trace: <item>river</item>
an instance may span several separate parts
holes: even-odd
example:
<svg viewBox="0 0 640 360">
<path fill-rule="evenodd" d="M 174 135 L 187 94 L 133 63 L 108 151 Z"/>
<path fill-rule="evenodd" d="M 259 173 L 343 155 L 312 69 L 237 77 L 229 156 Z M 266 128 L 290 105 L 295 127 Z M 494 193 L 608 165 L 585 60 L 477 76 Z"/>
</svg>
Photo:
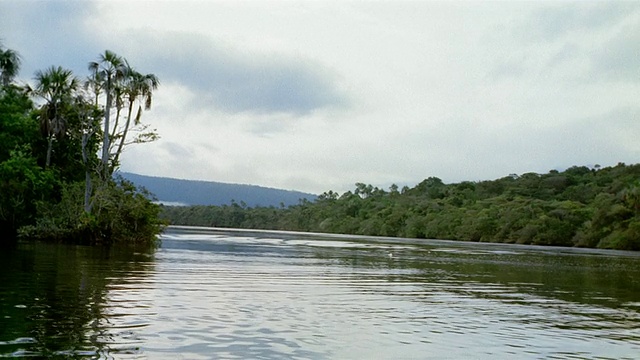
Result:
<svg viewBox="0 0 640 360">
<path fill-rule="evenodd" d="M 41 357 L 140 359 L 640 359 L 640 254 L 631 252 L 383 238 L 284 232 L 172 227 L 164 233 L 158 250 L 137 252 L 56 244 L 24 243 L 0 251 L 0 357 L 16 358 Z"/>
</svg>

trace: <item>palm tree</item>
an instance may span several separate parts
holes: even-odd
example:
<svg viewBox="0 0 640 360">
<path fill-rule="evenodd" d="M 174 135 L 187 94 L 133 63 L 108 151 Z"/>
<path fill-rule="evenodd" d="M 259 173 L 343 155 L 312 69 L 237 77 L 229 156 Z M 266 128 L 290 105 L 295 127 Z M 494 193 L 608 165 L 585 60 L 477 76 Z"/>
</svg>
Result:
<svg viewBox="0 0 640 360">
<path fill-rule="evenodd" d="M 142 74 L 136 71 L 127 64 L 129 70 L 124 90 L 124 95 L 128 103 L 128 109 L 126 122 L 120 136 L 120 141 L 117 149 L 115 153 L 114 166 L 117 166 L 119 158 L 125 144 L 129 129 L 131 128 L 131 123 L 134 103 L 138 100 L 139 103 L 136 115 L 134 119 L 134 125 L 139 125 L 143 108 L 141 102 L 143 102 L 145 111 L 151 109 L 153 90 L 158 89 L 159 81 L 156 75 L 152 74 Z"/>
<path fill-rule="evenodd" d="M 1 43 L 0 45 L 0 83 L 4 86 L 9 85 L 15 76 L 17 76 L 21 63 L 20 55 L 16 51 L 9 49 L 3 50 Z"/>
<path fill-rule="evenodd" d="M 36 87 L 35 85 L 34 93 L 41 97 L 46 101 L 40 110 L 40 125 L 41 133 L 48 139 L 48 143 L 46 159 L 46 166 L 50 166 L 53 141 L 54 139 L 62 139 L 65 134 L 67 125 L 64 112 L 64 107 L 68 105 L 72 100 L 75 92 L 78 88 L 79 82 L 70 70 L 52 66 L 44 72 L 38 70 L 35 75 Z"/>
<path fill-rule="evenodd" d="M 96 94 L 96 101 L 98 100 L 100 91 L 104 91 L 106 98 L 106 103 L 104 109 L 103 138 L 101 164 L 102 162 L 102 174 L 103 180 L 107 180 L 111 175 L 109 163 L 111 143 L 111 128 L 110 119 L 111 115 L 110 111 L 115 97 L 115 90 L 118 84 L 127 74 L 127 67 L 124 59 L 111 51 L 107 50 L 99 56 L 99 62 L 89 62 L 89 70 L 93 72 L 93 77 L 90 81 L 94 87 Z"/>
</svg>

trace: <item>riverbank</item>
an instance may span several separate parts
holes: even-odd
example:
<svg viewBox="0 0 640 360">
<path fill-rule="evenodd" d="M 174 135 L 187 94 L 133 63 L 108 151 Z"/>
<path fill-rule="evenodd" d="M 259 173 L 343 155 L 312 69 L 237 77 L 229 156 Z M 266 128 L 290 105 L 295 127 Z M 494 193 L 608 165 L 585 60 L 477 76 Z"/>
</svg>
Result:
<svg viewBox="0 0 640 360">
<path fill-rule="evenodd" d="M 553 170 L 546 174 L 529 173 L 520 175 L 513 174 L 498 180 L 444 184 L 440 179 L 431 177 L 412 188 L 399 189 L 392 186 L 388 191 L 359 183 L 354 191 L 338 194 L 331 191 L 321 194 L 315 202 L 303 201 L 297 205 L 285 208 L 265 207 L 249 207 L 234 203 L 222 206 L 163 207 L 160 215 L 174 225 L 181 225 L 278 230 L 424 239 L 445 239 L 489 243 L 504 243 L 627 250 L 640 250 L 640 165 L 619 164 L 614 167 L 599 168 L 573 167 L 561 172 Z"/>
</svg>

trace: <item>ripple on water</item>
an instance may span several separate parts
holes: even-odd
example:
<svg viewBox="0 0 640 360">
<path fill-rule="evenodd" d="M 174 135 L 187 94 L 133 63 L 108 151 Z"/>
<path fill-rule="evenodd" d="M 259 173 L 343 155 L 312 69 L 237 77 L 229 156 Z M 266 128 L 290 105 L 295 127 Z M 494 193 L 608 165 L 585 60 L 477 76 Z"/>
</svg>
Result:
<svg viewBox="0 0 640 360">
<path fill-rule="evenodd" d="M 315 359 L 423 358 L 427 355 L 436 358 L 631 358 L 640 353 L 640 306 L 628 283 L 615 284 L 609 280 L 632 278 L 639 273 L 633 266 L 611 266 L 604 270 L 589 253 L 565 257 L 549 250 L 532 252 L 505 247 L 460 244 L 456 243 L 410 244 L 359 241 L 353 237 L 309 238 L 288 234 L 279 238 L 273 233 L 252 235 L 245 231 L 234 237 L 210 232 L 164 235 L 162 248 L 139 266 L 110 271 L 97 295 L 86 307 L 99 315 L 84 322 L 83 348 L 51 352 L 60 356 L 171 359 L 175 358 L 196 359 L 222 358 Z M 0 343 L 0 354 L 17 357 L 43 354 L 30 351 L 43 341 L 27 332 Z M 43 308 L 26 301 L 16 301 L 10 305 L 16 316 Z"/>
</svg>

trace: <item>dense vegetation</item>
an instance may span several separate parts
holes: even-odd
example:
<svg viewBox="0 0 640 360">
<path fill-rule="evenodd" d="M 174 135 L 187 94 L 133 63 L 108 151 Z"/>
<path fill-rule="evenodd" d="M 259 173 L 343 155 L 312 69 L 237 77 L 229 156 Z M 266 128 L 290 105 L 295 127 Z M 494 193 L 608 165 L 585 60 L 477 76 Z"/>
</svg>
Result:
<svg viewBox="0 0 640 360">
<path fill-rule="evenodd" d="M 439 178 L 431 177 L 412 188 L 393 186 L 387 191 L 361 183 L 356 184 L 355 190 L 340 195 L 332 191 L 322 193 L 315 202 L 302 201 L 297 205 L 289 207 L 249 207 L 236 203 L 220 206 L 164 207 L 162 215 L 174 224 L 225 227 L 291 230 L 400 237 L 450 239 L 473 241 L 640 250 L 640 165 L 620 165 L 603 168 L 572 167 L 562 172 L 552 171 L 546 174 L 529 173 L 518 176 L 514 174 L 497 180 L 451 184 L 444 184 Z"/>
<path fill-rule="evenodd" d="M 35 73 L 35 85 L 19 86 L 14 80 L 19 70 L 20 58 L 16 52 L 0 47 L 0 233 L 3 243 L 19 236 L 55 241 L 95 244 L 151 244 L 163 227 L 158 215 L 162 209 L 150 201 L 150 194 L 127 181 L 113 176 L 124 148 L 131 144 L 156 140 L 157 134 L 140 121 L 143 111 L 150 108 L 152 92 L 159 86 L 154 74 L 143 74 L 133 69 L 125 59 L 109 51 L 99 56 L 99 61 L 89 63 L 90 74 L 84 82 L 63 67 L 54 67 Z M 573 167 L 561 172 L 516 174 L 492 181 L 445 184 L 437 177 L 430 177 L 413 188 L 392 186 L 388 191 L 361 183 L 356 184 L 356 189 L 340 195 L 332 191 L 325 192 L 314 201 L 303 200 L 297 205 L 286 207 L 248 207 L 245 203 L 219 206 L 163 207 L 162 216 L 175 224 L 326 232 L 386 236 L 451 239 L 477 241 L 640 250 L 640 165 L 619 164 L 614 167 L 601 168 Z"/>
<path fill-rule="evenodd" d="M 162 227 L 158 215 L 160 209 L 149 200 L 149 194 L 123 179 L 113 178 L 113 172 L 118 168 L 120 155 L 127 144 L 153 141 L 158 136 L 141 122 L 142 111 L 151 107 L 151 94 L 159 83 L 153 74 L 144 75 L 134 70 L 125 59 L 109 51 L 99 56 L 99 61 L 89 63 L 90 75 L 83 82 L 69 70 L 53 66 L 35 74 L 34 85 L 19 86 L 14 80 L 18 73 L 20 58 L 17 52 L 0 46 L 0 222 L 1 242 L 14 241 L 19 235 L 32 239 L 93 244 L 153 244 Z"/>
</svg>

